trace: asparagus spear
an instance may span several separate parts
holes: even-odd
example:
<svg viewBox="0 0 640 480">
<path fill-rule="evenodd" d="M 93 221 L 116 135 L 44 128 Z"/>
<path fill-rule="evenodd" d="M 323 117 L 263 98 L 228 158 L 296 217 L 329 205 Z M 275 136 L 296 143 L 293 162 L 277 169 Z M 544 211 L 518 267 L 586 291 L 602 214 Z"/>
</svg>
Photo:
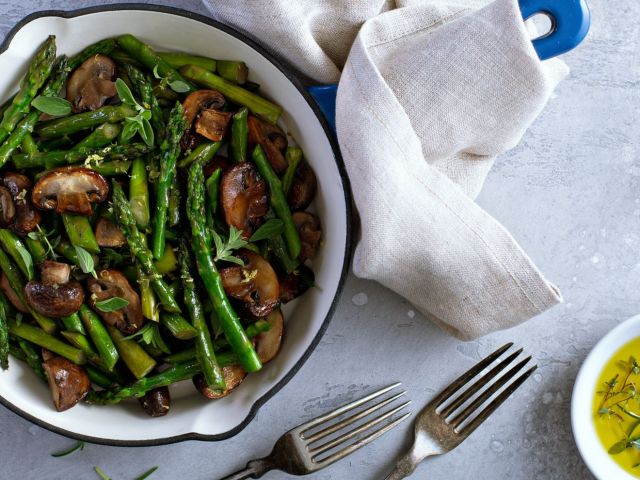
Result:
<svg viewBox="0 0 640 480">
<path fill-rule="evenodd" d="M 22 273 L 27 279 L 29 281 L 33 280 L 35 276 L 33 263 L 33 259 L 19 237 L 11 231 L 6 229 L 0 229 L 0 244 L 5 251 L 6 251 L 16 264 Z"/>
<path fill-rule="evenodd" d="M 283 108 L 243 88 L 197 66 L 190 65 L 182 68 L 180 71 L 185 77 L 205 87 L 217 90 L 233 102 L 246 107 L 257 116 L 272 124 L 276 124 L 281 115 Z"/>
<path fill-rule="evenodd" d="M 152 250 L 154 258 L 160 258 L 164 252 L 165 242 L 165 233 L 169 200 L 169 191 L 174 180 L 177 159 L 180 149 L 180 140 L 187 127 L 181 104 L 178 101 L 170 114 L 167 129 L 167 138 L 161 147 L 162 153 L 162 158 L 160 166 L 160 174 L 157 185 L 156 208 L 154 222 Z"/>
<path fill-rule="evenodd" d="M 142 313 L 144 317 L 152 321 L 157 322 L 159 321 L 159 313 L 156 307 L 156 297 L 151 285 L 148 277 L 144 273 L 138 263 L 136 266 L 137 276 L 137 280 L 140 290 Z"/>
<path fill-rule="evenodd" d="M 197 335 L 197 331 L 185 318 L 178 314 L 170 313 L 162 313 L 160 316 L 160 323 L 164 325 L 171 333 L 176 338 L 183 340 L 187 340 L 195 338 Z"/>
<path fill-rule="evenodd" d="M 80 52 L 71 58 L 69 62 L 69 69 L 73 70 L 82 64 L 86 60 L 91 57 L 98 54 L 109 55 L 114 50 L 116 43 L 114 39 L 108 38 L 109 39 L 104 39 L 86 47 Z"/>
<path fill-rule="evenodd" d="M 29 110 L 30 103 L 49 76 L 53 68 L 56 56 L 55 36 L 49 36 L 43 44 L 38 50 L 32 60 L 28 71 L 20 85 L 20 90 L 11 103 L 4 112 L 0 125 L 0 142 L 3 142 L 11 133 L 22 118 Z"/>
<path fill-rule="evenodd" d="M 116 345 L 119 353 L 126 366 L 137 379 L 140 379 L 147 375 L 156 365 L 156 361 L 146 353 L 144 349 L 134 340 L 126 339 L 116 327 L 107 326 L 108 330 Z"/>
<path fill-rule="evenodd" d="M 118 45 L 132 57 L 140 62 L 150 71 L 156 69 L 159 75 L 167 79 L 170 84 L 177 81 L 183 82 L 188 91 L 194 91 L 197 89 L 181 75 L 155 52 L 149 45 L 145 44 L 131 34 L 120 35 L 116 40 Z"/>
<path fill-rule="evenodd" d="M 196 65 L 200 67 L 213 72 L 216 71 L 216 60 L 205 57 L 179 52 L 159 52 L 158 55 L 168 64 L 175 69 L 177 69 L 186 65 Z"/>
<path fill-rule="evenodd" d="M 63 223 L 68 237 L 72 245 L 80 247 L 92 253 L 98 254 L 100 249 L 90 223 L 88 217 L 84 216 L 64 213 L 66 214 L 62 214 Z"/>
<path fill-rule="evenodd" d="M 7 323 L 7 320 L 10 309 L 8 299 L 0 291 L 0 368 L 5 371 L 8 367 L 9 339 L 9 335 Z"/>
<path fill-rule="evenodd" d="M 232 118 L 230 148 L 230 157 L 235 162 L 243 162 L 247 160 L 248 130 L 248 108 L 241 108 Z"/>
<path fill-rule="evenodd" d="M 39 135 L 45 138 L 53 138 L 68 135 L 106 123 L 116 123 L 121 121 L 128 117 L 136 116 L 136 111 L 130 106 L 126 104 L 121 104 L 116 106 L 105 106 L 95 110 L 80 113 L 66 117 L 45 122 L 35 130 Z"/>
<path fill-rule="evenodd" d="M 78 313 L 74 313 L 74 314 L 61 318 L 62 323 L 67 331 L 84 335 L 86 334 L 82 321 Z"/>
<path fill-rule="evenodd" d="M 284 237 L 287 247 L 289 253 L 292 258 L 298 258 L 301 248 L 301 243 L 298 231 L 292 217 L 286 198 L 282 189 L 282 183 L 276 174 L 273 170 L 260 145 L 256 145 L 252 155 L 252 158 L 257 167 L 260 174 L 265 180 L 269 186 L 271 205 L 275 213 L 284 223 Z"/>
<path fill-rule="evenodd" d="M 21 150 L 27 153 L 35 153 L 38 151 L 38 147 L 30 132 L 26 132 L 20 146 Z"/>
<path fill-rule="evenodd" d="M 152 115 L 150 121 L 155 133 L 155 137 L 160 144 L 165 137 L 165 125 L 162 111 L 157 99 L 153 91 L 153 87 L 141 71 L 131 64 L 125 64 L 125 70 L 134 87 L 146 108 L 150 109 Z"/>
<path fill-rule="evenodd" d="M 86 137 L 75 145 L 73 149 L 88 149 L 101 148 L 108 145 L 118 137 L 122 128 L 119 124 L 109 123 L 108 122 L 99 126 Z"/>
<path fill-rule="evenodd" d="M 226 387 L 224 377 L 221 369 L 219 365 L 213 348 L 210 334 L 199 297 L 196 291 L 193 277 L 191 275 L 189 253 L 185 242 L 183 241 L 180 248 L 181 275 L 184 294 L 184 301 L 197 334 L 195 342 L 196 357 L 202 369 L 207 385 L 221 390 L 222 392 Z"/>
<path fill-rule="evenodd" d="M 174 177 L 173 181 L 170 187 L 167 211 L 167 222 L 170 227 L 176 227 L 180 222 L 181 212 L 180 208 L 181 204 L 181 195 L 180 186 L 178 180 Z"/>
<path fill-rule="evenodd" d="M 53 336 L 47 333 L 42 329 L 26 323 L 17 324 L 14 320 L 8 319 L 8 324 L 9 332 L 15 336 L 26 340 L 61 356 L 79 365 L 86 363 L 87 359 L 85 354 L 80 350 L 65 343 Z"/>
<path fill-rule="evenodd" d="M 148 391 L 158 387 L 167 386 L 177 382 L 190 379 L 195 375 L 202 371 L 200 364 L 197 360 L 192 360 L 184 363 L 174 365 L 161 373 L 141 379 L 129 385 L 101 391 L 99 392 L 91 392 L 87 399 L 89 403 L 106 405 L 111 404 L 116 404 L 128 398 L 135 398 L 143 396 Z M 218 356 L 218 360 L 221 367 L 232 365 L 237 363 L 237 359 L 235 355 L 228 353 L 223 353 Z"/>
<path fill-rule="evenodd" d="M 196 160 L 200 161 L 203 165 L 210 161 L 215 155 L 218 151 L 222 145 L 222 142 L 215 142 L 211 143 L 203 143 L 199 145 L 184 158 L 179 162 L 178 167 L 183 168 L 190 166 Z"/>
<path fill-rule="evenodd" d="M 47 250 L 40 239 L 36 238 L 32 238 L 27 235 L 24 240 L 33 260 L 36 264 L 40 263 L 47 258 Z"/>
<path fill-rule="evenodd" d="M 18 338 L 17 341 L 21 351 L 24 357 L 24 361 L 32 368 L 38 377 L 45 381 L 46 381 L 46 377 L 44 371 L 42 367 L 42 361 L 38 352 L 36 348 L 32 344 L 21 338 Z M 16 357 L 15 353 L 12 354 Z"/>
<path fill-rule="evenodd" d="M 285 156 L 288 165 L 282 180 L 282 188 L 285 198 L 289 195 L 296 171 L 299 165 L 302 160 L 303 154 L 302 150 L 298 147 L 294 146 L 287 147 Z"/>
<path fill-rule="evenodd" d="M 49 169 L 68 164 L 80 163 L 88 160 L 88 167 L 96 170 L 100 168 L 99 163 L 105 159 L 111 159 L 118 160 L 130 158 L 135 158 L 151 150 L 145 143 L 134 143 L 129 145 L 118 145 L 97 149 L 84 148 L 68 150 L 63 150 L 43 152 L 38 152 L 34 154 L 13 154 L 12 159 L 14 164 L 18 169 L 39 168 Z"/>
<path fill-rule="evenodd" d="M 219 76 L 227 80 L 240 85 L 244 84 L 247 80 L 249 71 L 245 62 L 239 61 L 217 60 L 216 70 Z"/>
<path fill-rule="evenodd" d="M 122 188 L 115 180 L 112 184 L 114 211 L 117 222 L 122 229 L 132 254 L 136 257 L 139 264 L 146 275 L 150 277 L 151 284 L 165 310 L 176 313 L 180 313 L 180 307 L 171 293 L 168 286 L 162 279 L 153 263 L 151 254 L 144 244 L 143 237 L 137 228 L 135 219 L 132 214 L 126 197 Z"/>
<path fill-rule="evenodd" d="M 107 370 L 112 371 L 119 358 L 118 352 L 110 335 L 99 317 L 87 306 L 83 304 L 79 311 L 80 316 L 89 335 L 100 356 L 104 365 Z"/>
<path fill-rule="evenodd" d="M 115 161 L 104 162 L 95 164 L 89 163 L 88 167 L 104 176 L 112 176 L 123 175 L 127 174 L 131 166 L 132 162 L 123 160 L 113 160 Z"/>
<path fill-rule="evenodd" d="M 149 193 L 147 179 L 147 172 L 145 163 L 142 158 L 138 158 L 133 161 L 133 165 L 131 175 L 129 186 L 129 198 L 130 208 L 138 228 L 145 230 L 149 225 L 150 218 L 149 201 Z"/>
<path fill-rule="evenodd" d="M 222 172 L 221 169 L 216 169 L 205 182 L 206 194 L 206 217 L 207 227 L 210 229 L 215 229 L 215 214 L 217 209 L 219 185 Z"/>
<path fill-rule="evenodd" d="M 10 286 L 19 299 L 28 309 L 31 315 L 44 330 L 49 333 L 54 333 L 57 329 L 56 323 L 51 319 L 34 311 L 27 301 L 24 292 L 24 281 L 18 269 L 1 248 L 0 251 L 0 268 L 7 278 Z"/>
<path fill-rule="evenodd" d="M 196 358 L 196 349 L 194 348 L 187 349 L 177 353 L 164 357 L 164 361 L 171 364 L 181 363 Z M 247 337 L 252 338 L 260 334 L 269 330 L 271 326 L 266 320 L 259 320 L 254 323 L 246 327 Z M 212 341 L 214 352 L 229 346 L 225 338 L 221 337 Z"/>
<path fill-rule="evenodd" d="M 204 176 L 201 162 L 195 162 L 190 168 L 189 173 L 187 215 L 191 225 L 192 241 L 198 270 L 203 283 L 225 335 L 233 351 L 237 354 L 241 364 L 247 372 L 254 372 L 260 370 L 262 365 L 257 354 L 245 332 L 223 289 L 221 277 L 213 261 L 209 247 L 210 243 L 207 230 L 202 223 L 204 216 Z"/>
<path fill-rule="evenodd" d="M 109 388 L 113 383 L 111 379 L 106 375 L 90 365 L 85 365 L 85 368 L 90 379 L 92 383 L 99 386 L 103 388 Z"/>
</svg>

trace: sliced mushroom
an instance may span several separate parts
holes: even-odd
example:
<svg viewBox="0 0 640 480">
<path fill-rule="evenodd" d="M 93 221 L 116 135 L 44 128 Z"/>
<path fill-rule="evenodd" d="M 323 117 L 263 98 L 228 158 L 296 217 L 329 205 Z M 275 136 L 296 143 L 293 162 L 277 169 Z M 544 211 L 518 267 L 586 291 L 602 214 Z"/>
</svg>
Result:
<svg viewBox="0 0 640 480">
<path fill-rule="evenodd" d="M 212 109 L 206 109 L 201 111 L 195 123 L 195 132 L 214 142 L 222 141 L 233 114 L 232 112 L 224 112 Z"/>
<path fill-rule="evenodd" d="M 156 388 L 149 391 L 143 396 L 138 399 L 141 406 L 148 415 L 152 417 L 160 417 L 165 415 L 170 411 L 171 399 L 169 390 L 166 386 Z"/>
<path fill-rule="evenodd" d="M 14 220 L 10 228 L 19 235 L 23 236 L 36 229 L 41 220 L 41 213 L 34 209 L 30 201 L 30 192 L 32 185 L 31 179 L 19 173 L 12 172 L 4 173 L 3 180 L 3 184 L 10 192 L 13 202 L 15 210 Z"/>
<path fill-rule="evenodd" d="M 64 284 L 50 283 L 45 283 L 37 281 L 30 281 L 25 285 L 24 290 L 27 302 L 37 312 L 43 315 L 57 318 L 71 315 L 79 310 L 84 300 L 84 291 L 80 283 L 76 281 L 70 281 Z"/>
<path fill-rule="evenodd" d="M 66 212 L 88 216 L 92 214 L 91 202 L 100 203 L 106 199 L 109 189 L 108 184 L 104 177 L 95 171 L 87 168 L 70 166 L 58 168 L 50 171 L 43 175 L 34 186 L 31 197 L 34 205 L 43 210 L 55 210 L 58 214 Z"/>
<path fill-rule="evenodd" d="M 88 278 L 88 289 L 91 293 L 89 301 L 92 308 L 101 316 L 105 323 L 115 327 L 122 332 L 129 335 L 135 333 L 142 328 L 144 321 L 139 294 L 133 289 L 125 276 L 117 270 L 111 269 L 104 269 L 97 274 L 97 278 Z M 104 312 L 96 307 L 96 302 L 107 300 L 114 297 L 119 297 L 128 301 L 128 305 L 120 309 L 108 312 Z"/>
<path fill-rule="evenodd" d="M 5 227 L 9 226 L 13 221 L 15 217 L 15 207 L 11 193 L 8 188 L 0 185 L 0 226 Z"/>
<path fill-rule="evenodd" d="M 213 159 L 204 166 L 204 172 L 205 178 L 210 177 L 217 169 L 221 169 L 224 174 L 231 166 L 231 162 L 227 157 L 216 155 Z"/>
<path fill-rule="evenodd" d="M 299 257 L 302 262 L 315 258 L 322 236 L 320 222 L 317 216 L 308 212 L 295 212 L 293 215 L 293 220 L 299 233 L 301 241 L 301 252 Z"/>
<path fill-rule="evenodd" d="M 65 263 L 46 260 L 39 264 L 40 277 L 43 284 L 64 284 L 70 281 L 71 266 Z"/>
<path fill-rule="evenodd" d="M 180 144 L 183 150 L 189 150 L 195 147 L 199 141 L 199 137 L 191 126 L 199 115 L 201 111 L 209 109 L 214 110 L 219 110 L 225 105 L 225 98 L 220 92 L 213 90 L 199 90 L 190 94 L 183 102 L 183 112 L 189 128 L 182 137 Z"/>
<path fill-rule="evenodd" d="M 79 112 L 87 110 L 94 110 L 104 105 L 108 100 L 116 95 L 115 80 L 117 71 L 115 62 L 107 56 L 98 54 L 89 58 L 78 67 L 69 78 L 66 88 L 67 95 L 67 99 L 72 105 L 74 112 Z"/>
<path fill-rule="evenodd" d="M 269 314 L 266 318 L 266 321 L 272 326 L 269 330 L 258 335 L 255 340 L 256 342 L 256 351 L 262 363 L 265 364 L 274 358 L 280 350 L 284 328 L 284 318 L 280 309 L 276 309 Z"/>
<path fill-rule="evenodd" d="M 203 374 L 199 374 L 193 377 L 192 381 L 197 390 L 205 397 L 209 399 L 219 399 L 225 397 L 243 381 L 247 374 L 245 370 L 241 367 L 236 365 L 224 366 L 222 370 L 226 385 L 226 389 L 222 392 L 217 391 L 207 386 L 205 379 Z"/>
<path fill-rule="evenodd" d="M 221 180 L 220 187 L 221 204 L 227 224 L 236 228 L 241 232 L 243 238 L 248 239 L 261 223 L 262 218 L 267 213 L 269 206 L 265 181 L 259 178 L 257 170 L 251 163 L 243 162 L 233 167 L 225 173 Z"/>
<path fill-rule="evenodd" d="M 20 298 L 12 288 L 9 283 L 8 279 L 4 273 L 0 273 L 0 289 L 4 295 L 8 298 L 9 302 L 18 310 L 23 313 L 29 313 L 28 308 L 24 304 Z"/>
<path fill-rule="evenodd" d="M 302 295 L 310 288 L 314 285 L 315 277 L 313 272 L 310 268 L 303 264 L 300 264 L 296 270 L 290 274 L 284 276 L 279 279 L 280 287 L 280 299 L 282 303 L 286 303 Z"/>
<path fill-rule="evenodd" d="M 62 357 L 58 356 L 53 356 L 42 363 L 49 385 L 54 405 L 58 412 L 67 410 L 86 397 L 90 390 L 91 386 L 91 382 L 85 369 Z"/>
<path fill-rule="evenodd" d="M 296 170 L 288 197 L 288 202 L 292 210 L 297 211 L 306 209 L 310 204 L 315 196 L 317 188 L 317 180 L 314 172 L 307 162 L 301 162 Z"/>
<path fill-rule="evenodd" d="M 264 151 L 272 167 L 277 173 L 281 173 L 285 171 L 288 164 L 283 152 L 287 145 L 286 135 L 279 127 L 267 123 L 253 116 L 249 116 L 248 121 L 248 140 L 251 145 L 259 144 Z"/>
<path fill-rule="evenodd" d="M 278 306 L 280 293 L 278 279 L 276 274 L 269 262 L 259 255 L 248 250 L 239 250 L 238 255 L 244 262 L 244 266 L 234 266 L 221 269 L 222 282 L 226 293 L 232 297 L 243 301 L 246 309 L 253 315 L 257 317 L 265 317 Z"/>
<path fill-rule="evenodd" d="M 96 241 L 100 247 L 120 247 L 126 244 L 126 239 L 123 233 L 119 227 L 108 219 L 101 217 L 96 224 L 95 233 Z"/>
</svg>

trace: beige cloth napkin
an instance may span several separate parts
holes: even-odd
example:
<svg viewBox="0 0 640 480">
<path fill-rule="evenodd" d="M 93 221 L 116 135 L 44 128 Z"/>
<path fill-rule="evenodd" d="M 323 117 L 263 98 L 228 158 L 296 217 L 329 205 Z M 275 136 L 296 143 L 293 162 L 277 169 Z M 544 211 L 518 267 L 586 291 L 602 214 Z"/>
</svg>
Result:
<svg viewBox="0 0 640 480">
<path fill-rule="evenodd" d="M 216 18 L 248 32 L 306 75 L 322 83 L 340 80 L 337 101 L 337 134 L 362 225 L 353 265 L 355 275 L 377 281 L 408 299 L 414 306 L 445 330 L 460 338 L 470 339 L 518 324 L 562 301 L 558 289 L 546 280 L 504 227 L 474 202 L 495 157 L 517 144 L 526 129 L 541 111 L 556 85 L 569 71 L 559 59 L 539 62 L 515 0 L 402 0 L 394 1 L 368 0 L 251 0 L 240 3 L 233 0 L 217 0 L 208 5 Z"/>
</svg>

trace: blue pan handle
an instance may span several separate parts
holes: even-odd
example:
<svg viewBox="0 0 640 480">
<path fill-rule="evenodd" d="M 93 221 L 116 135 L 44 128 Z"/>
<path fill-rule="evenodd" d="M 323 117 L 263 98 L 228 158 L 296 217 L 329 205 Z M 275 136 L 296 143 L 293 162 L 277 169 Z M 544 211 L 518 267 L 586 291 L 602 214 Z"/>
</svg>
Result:
<svg viewBox="0 0 640 480">
<path fill-rule="evenodd" d="M 550 19 L 552 24 L 550 32 L 540 38 L 533 40 L 533 46 L 541 60 L 549 59 L 564 53 L 576 47 L 587 35 L 590 25 L 590 14 L 586 0 L 518 0 L 524 21 L 537 14 L 546 14 Z M 308 91 L 316 101 L 332 129 L 335 131 L 335 111 L 337 84 L 331 84 L 307 87 Z"/>
</svg>

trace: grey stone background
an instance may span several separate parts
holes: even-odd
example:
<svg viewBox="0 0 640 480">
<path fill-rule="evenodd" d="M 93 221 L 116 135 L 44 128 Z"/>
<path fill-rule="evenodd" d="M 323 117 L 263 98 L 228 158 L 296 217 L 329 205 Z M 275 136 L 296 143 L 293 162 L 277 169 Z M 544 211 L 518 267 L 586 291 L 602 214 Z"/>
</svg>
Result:
<svg viewBox="0 0 640 480">
<path fill-rule="evenodd" d="M 350 277 L 331 325 L 317 349 L 296 377 L 260 410 L 254 421 L 234 439 L 218 443 L 191 442 L 152 448 L 122 448 L 88 445 L 84 451 L 58 460 L 48 454 L 75 442 L 33 425 L 0 407 L 0 479 L 97 479 L 92 469 L 97 464 L 115 480 L 132 479 L 154 464 L 160 466 L 153 479 L 217 479 L 243 466 L 248 459 L 266 454 L 280 432 L 373 388 L 398 380 L 403 381 L 415 411 L 452 378 L 505 341 L 514 340 L 534 355 L 541 369 L 504 407 L 455 452 L 423 463 L 415 479 L 449 479 L 574 480 L 592 478 L 579 457 L 572 439 L 569 410 L 572 386 L 576 373 L 592 345 L 615 325 L 638 312 L 640 276 L 640 164 L 638 160 L 640 108 L 640 2 L 591 0 L 593 23 L 589 37 L 580 48 L 564 56 L 573 71 L 516 149 L 500 157 L 488 180 L 479 202 L 507 226 L 546 275 L 561 287 L 566 303 L 520 327 L 464 344 L 445 335 L 412 309 L 410 304 L 376 284 Z M 317 480 L 381 479 L 407 440 L 411 425 L 407 424 L 342 462 L 311 477 Z M 96 1 L 0 0 L 0 35 L 4 35 L 24 15 L 42 9 L 69 9 L 104 3 Z M 182 8 L 207 13 L 198 0 L 181 1 Z M 280 479 L 289 477 L 275 471 L 264 478 Z M 159 1 L 170 6 L 179 2 Z"/>
</svg>

